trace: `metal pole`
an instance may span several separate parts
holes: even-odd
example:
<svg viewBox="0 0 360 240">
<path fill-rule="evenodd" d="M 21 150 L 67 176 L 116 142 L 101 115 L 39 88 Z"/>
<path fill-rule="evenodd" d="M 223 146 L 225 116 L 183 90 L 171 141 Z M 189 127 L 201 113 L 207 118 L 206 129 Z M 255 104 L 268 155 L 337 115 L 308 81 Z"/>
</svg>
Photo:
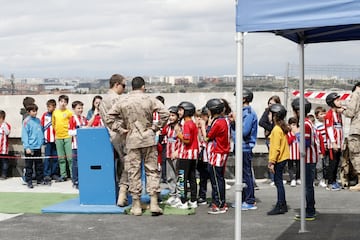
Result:
<svg viewBox="0 0 360 240">
<path fill-rule="evenodd" d="M 240 32 L 236 32 L 237 57 L 237 68 L 236 91 L 236 137 L 235 160 L 235 236 L 235 240 L 241 240 L 241 207 L 243 186 L 242 183 L 243 176 L 242 171 L 243 167 L 242 146 L 242 137 L 243 133 L 242 129 L 243 123 L 242 115 L 243 83 L 243 73 L 244 65 L 243 61 L 244 57 L 244 33 Z"/>
<path fill-rule="evenodd" d="M 288 61 L 286 68 L 285 84 L 284 91 L 285 89 L 284 104 L 285 108 L 288 109 L 288 100 L 289 90 L 288 86 L 289 76 L 289 68 L 290 64 Z"/>
<path fill-rule="evenodd" d="M 305 227 L 305 171 L 305 132 L 304 119 L 305 115 L 304 96 L 304 40 L 301 40 L 299 47 L 300 55 L 299 53 L 300 60 L 299 58 L 300 64 L 300 77 L 299 81 L 300 99 L 300 111 L 299 115 L 300 119 L 299 118 L 300 130 L 300 163 L 301 183 L 301 209 L 300 213 L 301 217 L 301 227 L 299 231 L 301 233 L 306 232 Z"/>
</svg>

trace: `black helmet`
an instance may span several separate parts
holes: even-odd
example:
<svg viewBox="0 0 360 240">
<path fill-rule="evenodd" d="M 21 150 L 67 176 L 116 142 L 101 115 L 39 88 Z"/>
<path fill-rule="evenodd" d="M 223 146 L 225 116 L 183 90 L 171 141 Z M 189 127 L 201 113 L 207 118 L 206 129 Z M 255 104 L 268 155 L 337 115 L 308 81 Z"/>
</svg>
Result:
<svg viewBox="0 0 360 240">
<path fill-rule="evenodd" d="M 253 92 L 250 90 L 246 88 L 244 88 L 243 91 L 243 99 L 245 99 L 247 103 L 248 101 L 249 103 L 252 102 L 253 98 Z"/>
<path fill-rule="evenodd" d="M 287 113 L 287 111 L 283 105 L 279 104 L 275 104 L 271 105 L 271 106 L 269 110 L 281 120 L 284 119 Z"/>
<path fill-rule="evenodd" d="M 334 103 L 334 99 L 335 100 L 341 97 L 338 93 L 331 93 L 327 95 L 326 100 L 327 105 L 331 107 L 336 107 Z"/>
<path fill-rule="evenodd" d="M 182 102 L 178 105 L 178 108 L 183 108 L 184 110 L 184 117 L 186 116 L 190 116 L 190 117 L 194 115 L 195 111 L 196 107 L 195 109 L 194 103 L 193 105 L 191 102 L 184 101 Z"/>
<path fill-rule="evenodd" d="M 210 111 L 212 115 L 215 114 L 219 114 L 223 112 L 224 108 L 224 104 L 220 99 L 214 98 L 215 99 L 210 99 L 206 104 L 206 106 Z"/>
<path fill-rule="evenodd" d="M 299 98 L 295 98 L 292 102 L 291 104 L 293 111 L 299 111 L 300 109 L 300 100 Z M 310 112 L 311 108 L 311 104 L 305 97 L 304 101 L 305 109 L 305 115 L 306 115 Z"/>
<path fill-rule="evenodd" d="M 202 106 L 201 113 L 203 115 L 208 115 L 208 109 L 205 105 L 203 108 Z"/>
<path fill-rule="evenodd" d="M 174 113 L 174 114 L 178 115 L 178 107 L 176 106 L 170 106 L 172 107 L 168 107 L 170 108 L 168 109 L 170 113 Z"/>
</svg>

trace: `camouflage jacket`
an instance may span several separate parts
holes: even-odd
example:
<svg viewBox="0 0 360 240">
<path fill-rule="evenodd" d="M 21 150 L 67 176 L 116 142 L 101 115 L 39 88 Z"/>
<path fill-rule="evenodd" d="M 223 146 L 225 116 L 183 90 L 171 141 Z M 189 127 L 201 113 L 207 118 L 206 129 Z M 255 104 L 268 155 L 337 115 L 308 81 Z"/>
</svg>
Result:
<svg viewBox="0 0 360 240">
<path fill-rule="evenodd" d="M 141 90 L 135 90 L 126 95 L 121 95 L 117 102 L 111 108 L 106 115 L 105 120 L 110 129 L 116 132 L 120 132 L 124 129 L 128 130 L 126 138 L 126 145 L 127 149 L 133 149 L 152 146 L 156 145 L 155 138 L 155 133 L 158 129 L 166 124 L 169 116 L 169 112 L 161 102 L 155 98 L 143 93 Z M 158 113 L 160 117 L 159 126 L 153 126 L 153 115 L 154 111 Z"/>
<path fill-rule="evenodd" d="M 357 90 L 352 93 L 351 98 L 347 106 L 346 110 L 343 111 L 343 113 L 346 117 L 351 118 L 351 122 L 350 126 L 349 135 L 356 134 L 356 135 L 360 135 L 360 91 L 358 90 Z"/>
<path fill-rule="evenodd" d="M 120 129 L 120 130 L 116 132 L 110 129 L 105 120 L 107 113 L 112 107 L 119 99 L 120 95 L 110 89 L 108 92 L 108 94 L 104 96 L 100 104 L 99 108 L 99 112 L 103 121 L 109 132 L 111 141 L 113 144 L 116 143 L 121 143 L 125 144 L 125 135 L 123 135 L 124 129 Z"/>
</svg>

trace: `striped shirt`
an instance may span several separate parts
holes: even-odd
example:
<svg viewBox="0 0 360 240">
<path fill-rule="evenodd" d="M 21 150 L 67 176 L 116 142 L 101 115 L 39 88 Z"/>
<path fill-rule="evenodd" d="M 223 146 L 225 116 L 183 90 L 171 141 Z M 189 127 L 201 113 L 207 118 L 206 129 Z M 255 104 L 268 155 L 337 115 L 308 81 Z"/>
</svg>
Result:
<svg viewBox="0 0 360 240">
<path fill-rule="evenodd" d="M 193 121 L 192 119 L 185 120 L 181 128 L 184 140 L 189 140 L 189 143 L 186 144 L 182 141 L 179 145 L 179 158 L 182 159 L 197 160 L 198 158 L 199 151 L 198 134 L 198 129 L 196 125 Z"/>
<path fill-rule="evenodd" d="M 0 154 L 8 154 L 8 146 L 9 142 L 8 141 L 8 137 L 11 131 L 11 127 L 8 123 L 4 122 L 0 125 Z"/>
<path fill-rule="evenodd" d="M 326 135 L 326 131 L 324 123 L 320 122 L 318 122 L 315 126 L 319 136 L 321 135 L 321 137 L 322 141 L 320 141 L 320 145 L 322 145 L 323 149 L 328 149 L 327 139 Z"/>
<path fill-rule="evenodd" d="M 179 140 L 176 135 L 174 128 L 168 124 L 162 129 L 162 135 L 167 138 L 166 149 L 166 158 L 170 159 L 172 158 L 172 154 L 179 148 L 179 144 L 180 144 Z"/>
<path fill-rule="evenodd" d="M 209 142 L 212 142 L 212 145 L 209 150 L 210 154 L 209 156 L 208 154 L 209 160 L 209 164 L 213 165 L 214 166 L 221 167 L 225 165 L 227 160 L 228 155 L 230 150 L 230 129 L 229 122 L 226 118 L 221 117 L 214 119 L 214 120 L 207 135 Z"/>
<path fill-rule="evenodd" d="M 320 150 L 319 143 L 318 135 L 316 134 L 316 130 L 312 122 L 307 118 L 305 118 L 305 124 L 304 122 L 305 128 L 305 142 L 309 142 L 309 144 L 305 149 L 305 162 L 308 163 L 317 163 L 317 162 L 319 158 L 319 154 Z"/>
<path fill-rule="evenodd" d="M 291 131 L 287 133 L 287 137 L 289 146 L 290 154 L 290 160 L 300 160 L 300 147 L 299 142 L 296 136 L 293 132 L 292 133 Z"/>
<path fill-rule="evenodd" d="M 343 137 L 344 139 L 343 133 L 343 129 L 342 118 L 340 113 L 337 113 L 331 109 L 327 112 L 327 113 L 325 117 L 325 124 L 326 132 L 327 136 L 328 148 L 331 149 L 333 148 L 332 144 L 335 143 L 340 148 L 343 143 Z"/>
<path fill-rule="evenodd" d="M 43 128 L 44 133 L 45 143 L 51 143 L 55 142 L 55 131 L 52 124 L 52 112 L 45 112 L 42 116 L 40 120 L 41 121 L 41 125 Z"/>
<path fill-rule="evenodd" d="M 85 116 L 78 116 L 74 115 L 70 118 L 69 125 L 69 135 L 72 136 L 72 149 L 76 149 L 78 148 L 77 139 L 77 129 L 82 127 L 86 126 L 88 121 L 87 120 Z"/>
</svg>

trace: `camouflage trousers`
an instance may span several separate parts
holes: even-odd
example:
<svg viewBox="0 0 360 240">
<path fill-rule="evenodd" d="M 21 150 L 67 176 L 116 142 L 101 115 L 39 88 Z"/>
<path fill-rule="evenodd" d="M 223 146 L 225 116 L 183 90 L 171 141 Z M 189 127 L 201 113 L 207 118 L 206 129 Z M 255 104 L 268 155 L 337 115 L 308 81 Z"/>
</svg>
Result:
<svg viewBox="0 0 360 240">
<path fill-rule="evenodd" d="M 125 188 L 127 190 L 129 186 L 128 174 L 126 170 L 125 172 L 125 164 L 126 150 L 124 145 L 119 143 L 113 143 L 115 159 L 116 181 L 117 182 L 119 187 L 121 188 Z"/>
<path fill-rule="evenodd" d="M 144 165 L 146 177 L 146 182 L 147 184 L 146 189 L 150 196 L 151 195 L 156 194 L 160 192 L 160 174 L 157 167 L 157 150 L 156 146 L 147 147 L 135 149 L 128 149 L 128 153 L 125 158 L 125 169 L 128 173 L 129 181 L 129 191 L 134 199 L 140 199 L 142 190 L 141 175 L 141 161 L 144 160 Z"/>
<path fill-rule="evenodd" d="M 360 175 L 360 135 L 351 135 L 349 136 L 348 137 L 349 156 L 349 157 L 355 171 L 356 171 L 357 175 Z"/>
</svg>

